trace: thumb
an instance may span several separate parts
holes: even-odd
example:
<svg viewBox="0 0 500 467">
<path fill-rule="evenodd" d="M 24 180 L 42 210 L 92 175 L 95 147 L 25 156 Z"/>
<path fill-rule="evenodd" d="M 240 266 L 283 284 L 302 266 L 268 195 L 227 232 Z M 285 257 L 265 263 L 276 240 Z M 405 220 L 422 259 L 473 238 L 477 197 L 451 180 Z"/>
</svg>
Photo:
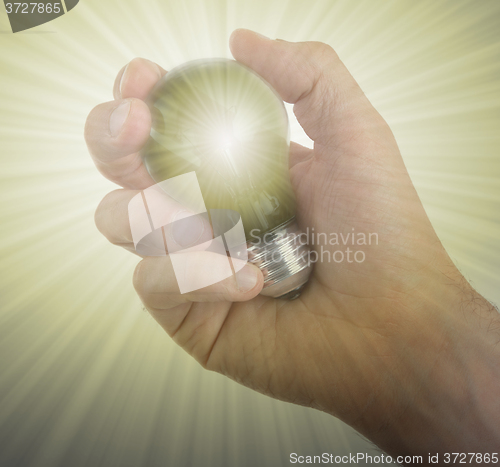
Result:
<svg viewBox="0 0 500 467">
<path fill-rule="evenodd" d="M 366 119 L 370 118 L 382 119 L 372 106 L 357 83 L 331 47 L 321 42 L 304 42 L 294 43 L 281 40 L 271 40 L 249 30 L 237 29 L 231 34 L 230 47 L 234 58 L 252 69 L 272 85 L 284 101 L 295 104 L 294 112 L 299 122 L 308 136 L 317 143 L 326 144 L 334 139 L 339 143 L 339 138 L 350 137 L 354 132 L 359 133 L 359 125 L 372 126 Z"/>
</svg>

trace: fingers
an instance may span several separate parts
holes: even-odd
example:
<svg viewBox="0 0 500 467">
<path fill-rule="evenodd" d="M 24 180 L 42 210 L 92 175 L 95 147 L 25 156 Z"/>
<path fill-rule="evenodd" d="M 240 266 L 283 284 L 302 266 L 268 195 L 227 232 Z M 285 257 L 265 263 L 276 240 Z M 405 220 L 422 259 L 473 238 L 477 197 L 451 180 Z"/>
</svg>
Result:
<svg viewBox="0 0 500 467">
<path fill-rule="evenodd" d="M 157 82 L 167 73 L 163 68 L 151 61 L 141 58 L 135 58 L 120 70 L 114 84 L 113 91 L 114 98 L 118 100 L 126 98 L 135 98 L 145 100 Z"/>
<path fill-rule="evenodd" d="M 227 256 L 205 251 L 179 253 L 165 257 L 149 257 L 142 260 L 138 265 L 134 274 L 134 286 L 146 307 L 155 310 L 166 310 L 182 304 L 193 302 L 246 301 L 258 295 L 262 289 L 264 280 L 261 272 L 255 265 L 247 263 L 234 275 L 227 275 L 229 260 Z M 197 284 L 202 285 L 209 279 L 214 280 L 213 284 L 181 294 L 180 286 L 176 274 L 179 270 L 179 261 L 182 261 L 182 271 L 190 271 L 189 279 L 191 288 L 195 288 Z M 219 281 L 215 280 L 227 276 Z"/>
<path fill-rule="evenodd" d="M 150 252 L 154 252 L 165 255 L 168 251 L 173 252 L 189 248 L 204 249 L 202 244 L 213 239 L 213 233 L 211 225 L 206 216 L 196 216 L 179 203 L 159 190 L 153 187 L 144 191 L 119 189 L 107 194 L 98 206 L 95 215 L 95 222 L 98 229 L 111 243 L 125 248 L 132 252 L 136 252 L 134 241 L 137 245 L 142 238 L 146 239 L 138 249 L 138 253 L 145 256 Z M 164 230 L 159 235 L 144 237 L 160 227 Z"/>
<path fill-rule="evenodd" d="M 167 195 L 161 187 L 152 186 L 143 191 L 139 190 L 118 189 L 107 194 L 99 204 L 95 214 L 95 223 L 98 229 L 111 243 L 125 248 L 135 253 L 133 231 L 139 231 L 144 232 L 144 228 L 151 230 L 151 223 L 164 226 L 165 243 L 172 245 L 175 251 L 208 241 L 213 238 L 213 231 L 207 216 L 193 216 L 193 213 Z M 294 142 L 291 142 L 290 151 L 290 167 L 307 160 L 311 157 L 311 150 Z M 136 209 L 143 209 L 146 215 L 135 214 Z M 139 203 L 130 203 L 134 198 L 138 198 Z M 157 219 L 156 213 L 160 213 Z M 136 225 L 146 223 L 148 225 Z"/>
<path fill-rule="evenodd" d="M 230 41 L 230 48 L 235 59 L 250 67 L 270 83 L 285 101 L 295 104 L 294 111 L 300 124 L 311 139 L 320 144 L 326 144 L 334 138 L 349 138 L 359 130 L 359 125 L 369 126 L 373 123 L 367 122 L 367 117 L 381 119 L 371 105 L 354 79 L 330 46 L 319 42 L 309 42 L 293 43 L 280 40 L 267 39 L 249 30 L 239 29 L 233 32 Z"/>
<path fill-rule="evenodd" d="M 115 245 L 121 246 L 131 251 L 135 252 L 128 214 L 128 205 L 132 198 L 138 194 L 140 194 L 140 190 L 127 190 L 119 189 L 107 194 L 99 204 L 94 217 L 96 226 L 100 232 L 106 237 L 108 241 Z"/>
<path fill-rule="evenodd" d="M 166 72 L 159 66 L 145 59 L 135 59 L 120 71 L 115 83 L 113 94 L 117 100 L 99 105 L 93 109 L 87 119 L 85 130 L 85 138 L 91 155 L 99 171 L 108 179 L 126 188 L 141 189 L 148 187 L 154 183 L 144 166 L 140 157 L 139 152 L 149 138 L 152 120 L 148 107 L 143 100 Z"/>
<path fill-rule="evenodd" d="M 141 100 L 133 98 L 101 104 L 93 109 L 88 117 L 85 129 L 85 139 L 90 153 L 98 170 L 108 179 L 126 188 L 141 189 L 151 185 L 153 181 L 144 166 L 138 152 L 148 140 L 151 127 L 151 114 L 146 104 Z"/>
</svg>

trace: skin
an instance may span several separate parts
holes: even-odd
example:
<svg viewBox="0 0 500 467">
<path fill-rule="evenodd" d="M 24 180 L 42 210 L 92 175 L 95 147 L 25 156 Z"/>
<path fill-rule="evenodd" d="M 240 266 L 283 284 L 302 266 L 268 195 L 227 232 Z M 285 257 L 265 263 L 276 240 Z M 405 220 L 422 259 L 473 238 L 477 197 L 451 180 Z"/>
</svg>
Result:
<svg viewBox="0 0 500 467">
<path fill-rule="evenodd" d="M 390 128 L 371 104 L 331 47 L 317 42 L 294 43 L 268 39 L 247 30 L 236 30 L 229 41 L 233 56 L 265 78 L 286 102 L 293 103 L 298 121 L 314 143 L 313 150 L 291 143 L 290 174 L 298 202 L 297 218 L 301 227 L 328 233 L 377 232 L 379 243 L 363 246 L 365 262 L 318 262 L 301 298 L 291 302 L 260 296 L 263 280 L 260 270 L 248 263 L 240 273 L 239 287 L 234 277 L 192 293 L 180 295 L 169 257 L 143 257 L 134 273 L 134 286 L 145 306 L 167 333 L 205 368 L 223 374 L 244 385 L 275 398 L 319 409 L 342 419 L 392 455 L 455 452 L 492 452 L 500 446 L 500 319 L 497 310 L 470 286 L 449 258 L 430 223 L 409 176 Z M 96 210 L 96 226 L 111 242 L 134 252 L 127 211 L 129 199 L 153 183 L 138 154 L 150 134 L 151 116 L 143 100 L 166 71 L 145 59 L 135 59 L 120 71 L 114 86 L 114 101 L 98 105 L 89 115 L 84 134 L 91 154 L 102 175 L 124 187 L 107 195 Z M 210 264 L 220 259 L 195 251 L 192 259 Z M 335 251 L 339 246 L 323 245 L 323 250 Z"/>
</svg>

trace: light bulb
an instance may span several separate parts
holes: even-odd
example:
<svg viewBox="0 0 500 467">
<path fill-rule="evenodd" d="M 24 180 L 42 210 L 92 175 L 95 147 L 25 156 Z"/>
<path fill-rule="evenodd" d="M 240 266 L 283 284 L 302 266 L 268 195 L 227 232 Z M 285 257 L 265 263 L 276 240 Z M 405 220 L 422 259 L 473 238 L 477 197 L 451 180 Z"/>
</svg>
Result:
<svg viewBox="0 0 500 467">
<path fill-rule="evenodd" d="M 195 172 L 208 210 L 232 210 L 240 214 L 246 236 L 249 261 L 259 266 L 263 271 L 265 280 L 262 294 L 274 297 L 294 298 L 298 297 L 311 272 L 307 248 L 295 221 L 295 200 L 290 181 L 288 161 L 289 149 L 289 127 L 287 114 L 283 102 L 271 86 L 252 70 L 233 60 L 213 59 L 192 61 L 173 69 L 154 88 L 148 99 L 153 119 L 151 135 L 141 155 L 148 172 L 157 183 L 190 172 Z"/>
</svg>

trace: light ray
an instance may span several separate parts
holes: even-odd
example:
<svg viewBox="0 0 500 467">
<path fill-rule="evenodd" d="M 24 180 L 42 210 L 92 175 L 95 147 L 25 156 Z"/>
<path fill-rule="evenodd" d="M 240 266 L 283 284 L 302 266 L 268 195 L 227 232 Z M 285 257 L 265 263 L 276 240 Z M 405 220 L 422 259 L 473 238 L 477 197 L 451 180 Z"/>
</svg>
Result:
<svg viewBox="0 0 500 467">
<path fill-rule="evenodd" d="M 230 56 L 227 41 L 233 29 L 246 26 L 272 38 L 325 41 L 334 47 L 374 104 L 391 125 L 412 178 L 440 238 L 465 275 L 491 300 L 500 304 L 498 281 L 500 277 L 500 167 L 499 158 L 500 136 L 500 3 L 496 0 L 473 1 L 347 0 L 245 0 L 114 1 L 84 0 L 68 14 L 27 34 L 0 34 L 0 300 L 0 353 L 3 362 L 0 383 L 0 409 L 3 438 L 0 464 L 45 467 L 190 465 L 281 465 L 291 452 L 330 452 L 341 455 L 351 452 L 374 452 L 370 444 L 329 415 L 265 398 L 219 375 L 205 372 L 170 340 L 143 309 L 132 287 L 132 273 L 139 259 L 106 243 L 94 227 L 93 212 L 100 199 L 116 186 L 102 178 L 93 167 L 83 140 L 83 128 L 88 112 L 98 103 L 112 99 L 112 86 L 118 70 L 136 55 L 155 61 L 168 70 L 191 59 Z M 294 141 L 312 147 L 287 104 Z M 0 30 L 9 26 L 0 13 Z M 195 124 L 209 129 L 208 123 L 198 119 Z"/>
</svg>

